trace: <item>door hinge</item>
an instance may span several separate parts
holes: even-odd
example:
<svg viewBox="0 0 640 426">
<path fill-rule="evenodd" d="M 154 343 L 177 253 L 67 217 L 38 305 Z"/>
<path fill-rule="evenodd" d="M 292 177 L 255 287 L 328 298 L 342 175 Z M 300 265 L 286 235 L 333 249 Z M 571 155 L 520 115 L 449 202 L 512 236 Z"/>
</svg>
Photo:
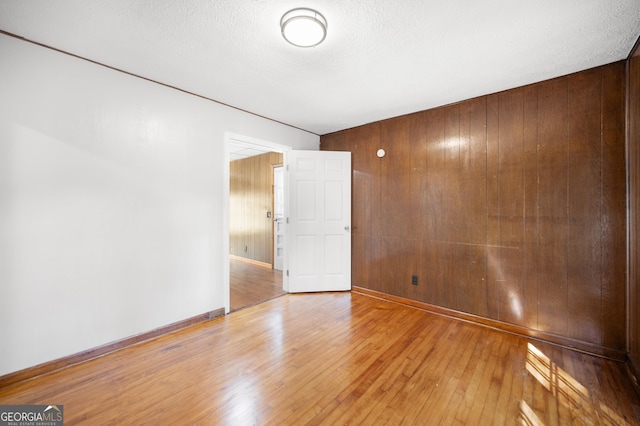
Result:
<svg viewBox="0 0 640 426">
<path fill-rule="evenodd" d="M 286 275 L 288 278 L 289 274 L 289 270 L 286 271 Z"/>
<path fill-rule="evenodd" d="M 289 217 L 286 218 L 286 223 L 289 224 Z"/>
<path fill-rule="evenodd" d="M 286 171 L 289 171 L 289 165 L 286 165 Z"/>
</svg>

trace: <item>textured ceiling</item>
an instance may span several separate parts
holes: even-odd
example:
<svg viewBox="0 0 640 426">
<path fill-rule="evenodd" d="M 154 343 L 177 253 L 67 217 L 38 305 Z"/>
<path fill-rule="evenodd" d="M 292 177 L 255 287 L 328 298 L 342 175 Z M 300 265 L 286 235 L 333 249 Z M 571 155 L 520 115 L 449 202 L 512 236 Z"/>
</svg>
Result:
<svg viewBox="0 0 640 426">
<path fill-rule="evenodd" d="M 626 58 L 640 33 L 640 1 L 636 0 L 324 0 L 287 1 L 261 0 L 0 0 L 0 30 L 225 103 L 226 104 L 321 135 L 390 117 L 434 107 L 574 72 Z M 316 48 L 300 49 L 285 42 L 280 35 L 279 20 L 287 10 L 297 7 L 314 7 L 328 19 L 328 39 Z"/>
</svg>

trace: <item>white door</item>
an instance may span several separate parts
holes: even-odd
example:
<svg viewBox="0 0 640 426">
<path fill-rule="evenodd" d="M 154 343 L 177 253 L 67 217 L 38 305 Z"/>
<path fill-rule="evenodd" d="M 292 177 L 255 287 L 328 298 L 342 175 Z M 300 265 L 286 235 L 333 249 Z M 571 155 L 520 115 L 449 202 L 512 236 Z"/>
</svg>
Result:
<svg viewBox="0 0 640 426">
<path fill-rule="evenodd" d="M 274 178 L 274 185 L 273 189 L 274 205 L 274 261 L 273 268 L 282 271 L 284 262 L 285 238 L 286 234 L 285 229 L 285 215 L 284 192 L 284 175 L 282 166 L 277 166 L 273 168 Z"/>
<path fill-rule="evenodd" d="M 293 151 L 286 152 L 288 192 L 288 216 L 286 268 L 288 269 L 288 292 L 342 291 L 351 289 L 351 152 L 313 151 Z"/>
</svg>

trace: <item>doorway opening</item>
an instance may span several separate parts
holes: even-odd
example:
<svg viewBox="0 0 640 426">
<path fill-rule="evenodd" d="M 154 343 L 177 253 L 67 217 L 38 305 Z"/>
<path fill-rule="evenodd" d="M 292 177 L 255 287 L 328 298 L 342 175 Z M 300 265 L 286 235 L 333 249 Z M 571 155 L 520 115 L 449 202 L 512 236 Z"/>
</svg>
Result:
<svg viewBox="0 0 640 426">
<path fill-rule="evenodd" d="M 223 199 L 223 235 L 228 236 L 223 243 L 223 275 L 225 307 L 226 313 L 262 302 L 286 293 L 286 279 L 282 274 L 283 245 L 277 252 L 277 243 L 283 244 L 286 240 L 284 220 L 285 189 L 276 189 L 276 184 L 284 183 L 276 173 L 277 168 L 281 172 L 285 153 L 291 147 L 240 135 L 228 133 L 225 136 L 225 180 Z M 279 239 L 275 236 L 279 230 Z"/>
</svg>

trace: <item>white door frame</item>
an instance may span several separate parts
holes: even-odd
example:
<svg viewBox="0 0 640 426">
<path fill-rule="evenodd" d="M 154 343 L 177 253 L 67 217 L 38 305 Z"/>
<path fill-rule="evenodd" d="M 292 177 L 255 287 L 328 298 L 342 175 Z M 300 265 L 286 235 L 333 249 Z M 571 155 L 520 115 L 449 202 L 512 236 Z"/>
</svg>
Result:
<svg viewBox="0 0 640 426">
<path fill-rule="evenodd" d="M 230 183 L 230 144 L 241 145 L 248 147 L 257 147 L 271 151 L 283 153 L 286 162 L 286 154 L 292 147 L 268 141 L 229 132 L 225 132 L 223 151 L 223 187 L 222 212 L 223 258 L 223 295 L 225 314 L 230 313 L 230 281 L 229 258 L 229 223 Z M 284 273 L 283 276 L 283 290 L 288 291 L 288 284 Z M 285 187 L 285 207 L 287 202 L 286 185 Z"/>
<path fill-rule="evenodd" d="M 284 172 L 285 167 L 283 160 L 283 164 L 277 165 L 273 165 L 272 170 L 273 180 L 272 203 L 272 210 L 273 226 L 272 230 L 273 234 L 272 248 L 273 252 L 273 268 L 284 272 L 284 251 L 281 250 L 283 256 L 278 256 L 278 249 L 280 248 L 284 249 L 285 244 L 284 240 L 279 244 L 280 239 L 278 237 L 286 238 L 286 233 L 284 233 L 286 216 L 285 217 L 284 188 L 285 175 Z M 276 203 L 276 188 L 280 188 L 281 192 L 282 210 L 279 217 L 277 212 Z M 279 176 L 280 187 L 276 186 L 276 176 Z M 279 231 L 281 235 L 277 235 Z"/>
</svg>

